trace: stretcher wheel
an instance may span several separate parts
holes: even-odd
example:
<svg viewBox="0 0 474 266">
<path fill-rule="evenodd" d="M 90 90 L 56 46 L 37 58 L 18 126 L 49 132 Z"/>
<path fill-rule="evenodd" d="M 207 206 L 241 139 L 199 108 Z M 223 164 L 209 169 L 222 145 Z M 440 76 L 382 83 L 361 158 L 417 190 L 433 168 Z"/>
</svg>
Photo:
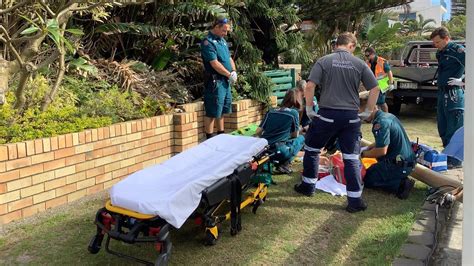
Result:
<svg viewBox="0 0 474 266">
<path fill-rule="evenodd" d="M 162 251 L 162 252 L 157 258 L 155 262 L 155 266 L 167 266 L 171 255 L 172 245 L 171 243 L 168 243 L 165 251 Z"/>
<path fill-rule="evenodd" d="M 100 251 L 101 247 L 101 245 L 104 235 L 97 234 L 99 235 L 94 235 L 90 241 L 89 245 L 88 246 L 88 251 L 92 254 L 96 254 Z"/>
<path fill-rule="evenodd" d="M 211 246 L 216 244 L 217 243 L 217 239 L 210 231 L 206 231 L 205 240 L 205 245 L 207 245 Z"/>
<path fill-rule="evenodd" d="M 256 214 L 256 212 L 259 206 L 263 204 L 265 197 L 264 199 L 260 199 L 256 200 L 253 204 L 252 212 L 255 214 Z"/>
</svg>

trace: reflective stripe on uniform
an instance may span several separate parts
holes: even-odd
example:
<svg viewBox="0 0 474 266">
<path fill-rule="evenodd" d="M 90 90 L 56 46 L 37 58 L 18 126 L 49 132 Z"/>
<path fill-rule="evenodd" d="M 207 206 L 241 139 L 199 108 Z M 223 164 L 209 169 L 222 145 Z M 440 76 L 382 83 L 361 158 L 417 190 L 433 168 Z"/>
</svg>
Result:
<svg viewBox="0 0 474 266">
<path fill-rule="evenodd" d="M 343 159 L 348 160 L 359 160 L 359 154 L 344 154 L 343 152 Z"/>
<path fill-rule="evenodd" d="M 304 146 L 304 150 L 312 152 L 318 152 L 319 154 L 320 150 L 320 149 L 309 147 L 309 146 L 305 144 Z"/>
<path fill-rule="evenodd" d="M 351 123 L 357 123 L 361 121 L 361 119 L 359 118 L 353 120 L 349 120 L 349 123 L 353 124 Z"/>
<path fill-rule="evenodd" d="M 334 123 L 334 119 L 330 119 L 322 116 L 321 115 L 317 115 L 317 117 L 323 121 L 330 123 Z"/>
<path fill-rule="evenodd" d="M 362 190 L 356 192 L 352 191 L 347 191 L 347 196 L 353 198 L 360 198 L 362 195 Z"/>
<path fill-rule="evenodd" d="M 317 178 L 310 178 L 302 176 L 302 182 L 310 184 L 316 184 L 317 182 Z"/>
</svg>

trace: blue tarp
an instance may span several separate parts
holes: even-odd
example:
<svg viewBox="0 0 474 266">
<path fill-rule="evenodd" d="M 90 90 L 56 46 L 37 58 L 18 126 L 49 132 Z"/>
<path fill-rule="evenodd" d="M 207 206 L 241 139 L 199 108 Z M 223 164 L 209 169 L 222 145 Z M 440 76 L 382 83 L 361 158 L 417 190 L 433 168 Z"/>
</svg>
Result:
<svg viewBox="0 0 474 266">
<path fill-rule="evenodd" d="M 462 161 L 463 161 L 464 157 L 464 127 L 461 127 L 455 132 L 446 148 L 443 151 L 443 153 Z"/>
</svg>

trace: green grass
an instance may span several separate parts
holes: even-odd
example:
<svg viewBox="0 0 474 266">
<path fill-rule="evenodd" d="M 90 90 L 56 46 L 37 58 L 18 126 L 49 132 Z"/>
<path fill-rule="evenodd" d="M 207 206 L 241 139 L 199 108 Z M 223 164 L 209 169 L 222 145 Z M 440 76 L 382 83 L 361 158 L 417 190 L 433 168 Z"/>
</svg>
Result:
<svg viewBox="0 0 474 266">
<path fill-rule="evenodd" d="M 399 118 L 403 125 L 409 137 L 412 141 L 416 141 L 416 138 L 419 138 L 419 142 L 425 144 L 429 145 L 438 150 L 442 150 L 443 149 L 441 140 L 438 134 L 436 123 L 436 110 L 424 110 L 421 106 L 411 105 L 402 105 L 402 109 L 401 114 Z M 363 124 L 362 129 L 363 138 L 364 138 L 370 141 L 374 141 L 373 135 L 371 132 L 372 124 Z"/>
<path fill-rule="evenodd" d="M 407 235 L 424 200 L 426 187 L 418 182 L 408 200 L 401 201 L 392 195 L 379 191 L 366 189 L 363 194 L 369 205 L 368 211 L 351 215 L 344 211 L 346 199 L 319 192 L 312 198 L 298 195 L 293 191 L 293 185 L 300 181 L 299 171 L 302 166 L 297 166 L 293 175 L 278 175 L 274 177 L 278 184 L 270 187 L 267 201 L 258 210 L 256 216 L 246 209 L 242 213 L 243 230 L 235 237 L 230 236 L 228 222 L 223 223 L 220 229 L 220 238 L 216 246 L 208 247 L 203 245 L 204 234 L 202 229 L 192 224 L 187 224 L 179 230 L 172 232 L 172 240 L 174 247 L 171 259 L 173 265 L 233 264 L 254 265 L 270 264 L 289 265 L 299 264 L 336 265 L 389 265 L 396 256 Z M 96 211 L 104 205 L 105 197 L 99 197 L 76 203 L 55 211 L 40 215 L 32 221 L 12 226 L 0 236 L 0 264 L 67 265 L 127 265 L 131 262 L 108 254 L 103 249 L 98 255 L 90 255 L 87 250 L 88 243 L 95 231 L 93 220 Z M 402 121 L 408 129 L 408 134 L 413 138 L 419 135 L 421 141 L 434 146 L 439 145 L 435 124 L 432 118 L 418 114 L 418 116 L 402 116 Z M 112 248 L 154 261 L 156 255 L 152 246 L 147 244 L 131 245 L 114 242 Z M 364 131 L 370 130 L 368 125 L 364 125 Z M 366 132 L 364 137 L 369 139 Z"/>
<path fill-rule="evenodd" d="M 372 190 L 366 190 L 365 195 L 370 208 L 363 213 L 349 214 L 344 211 L 346 198 L 334 197 L 322 192 L 311 198 L 297 195 L 291 188 L 300 179 L 297 173 L 290 176 L 284 175 L 274 176 L 279 185 L 270 187 L 268 201 L 260 207 L 256 215 L 252 214 L 248 208 L 242 212 L 243 231 L 235 237 L 230 236 L 228 222 L 224 223 L 220 229 L 221 235 L 217 245 L 212 247 L 203 246 L 203 230 L 191 223 L 172 233 L 173 247 L 172 264 L 302 264 L 370 264 L 374 265 L 389 264 L 397 254 L 408 233 L 424 197 L 424 187 L 419 185 L 408 200 L 402 201 L 389 194 Z M 72 205 L 65 209 L 49 215 L 44 215 L 32 222 L 17 226 L 8 231 L 0 240 L 0 264 L 39 264 L 72 265 L 128 264 L 129 262 L 103 252 L 93 256 L 87 252 L 87 244 L 95 230 L 93 220 L 96 210 L 103 206 L 104 199 L 100 198 Z M 111 247 L 125 252 L 153 260 L 155 255 L 152 246 L 144 244 L 132 246 L 115 242 Z"/>
</svg>

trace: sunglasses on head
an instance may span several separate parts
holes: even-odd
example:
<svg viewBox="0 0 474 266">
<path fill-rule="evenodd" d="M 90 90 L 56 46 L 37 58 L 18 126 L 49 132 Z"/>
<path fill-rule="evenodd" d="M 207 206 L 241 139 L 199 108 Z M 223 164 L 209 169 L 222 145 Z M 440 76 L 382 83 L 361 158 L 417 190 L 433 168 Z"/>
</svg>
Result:
<svg viewBox="0 0 474 266">
<path fill-rule="evenodd" d="M 226 18 L 221 18 L 223 19 L 219 19 L 217 20 L 218 24 L 227 24 L 228 23 L 228 19 Z"/>
</svg>

